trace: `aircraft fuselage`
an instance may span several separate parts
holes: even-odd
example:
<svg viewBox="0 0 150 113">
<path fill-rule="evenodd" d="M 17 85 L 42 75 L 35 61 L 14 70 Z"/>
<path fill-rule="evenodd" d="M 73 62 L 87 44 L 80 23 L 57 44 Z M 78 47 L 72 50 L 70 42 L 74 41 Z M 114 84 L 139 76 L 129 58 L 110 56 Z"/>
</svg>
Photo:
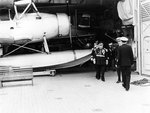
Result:
<svg viewBox="0 0 150 113">
<path fill-rule="evenodd" d="M 28 14 L 24 14 L 22 18 L 18 19 L 17 19 L 15 15 L 14 19 L 5 21 L 0 21 L 0 43 L 3 44 L 8 44 L 12 43 L 21 44 L 26 42 L 27 41 L 35 42 L 42 41 L 43 39 L 43 37 L 44 33 L 47 39 L 53 38 L 58 35 L 60 35 L 64 36 L 68 34 L 70 25 L 68 16 L 65 14 L 56 14 L 58 15 L 52 14 L 40 13 L 40 17 L 35 13 L 26 13 Z"/>
</svg>

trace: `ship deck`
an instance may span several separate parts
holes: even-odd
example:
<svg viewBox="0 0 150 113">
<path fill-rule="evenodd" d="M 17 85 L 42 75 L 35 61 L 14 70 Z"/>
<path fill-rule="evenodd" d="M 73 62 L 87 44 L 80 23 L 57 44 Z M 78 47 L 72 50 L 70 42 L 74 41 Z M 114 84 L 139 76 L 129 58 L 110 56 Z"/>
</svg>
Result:
<svg viewBox="0 0 150 113">
<path fill-rule="evenodd" d="M 4 87 L 0 88 L 0 113 L 150 113 L 150 86 L 141 86 L 131 85 L 130 91 L 126 91 L 122 86 L 121 83 L 117 84 L 116 82 L 117 78 L 116 72 L 110 71 L 105 73 L 105 77 L 106 81 L 104 82 L 95 79 L 95 71 L 91 71 L 89 72 L 67 72 L 65 73 L 61 72 L 57 73 L 55 77 L 46 76 L 42 76 L 34 77 L 34 85 L 24 85 L 29 81 L 23 82 L 17 83 L 19 82 L 13 83 L 4 83 Z M 131 81 L 139 80 L 145 78 L 150 78 L 148 77 L 139 75 L 132 71 L 132 76 Z"/>
</svg>

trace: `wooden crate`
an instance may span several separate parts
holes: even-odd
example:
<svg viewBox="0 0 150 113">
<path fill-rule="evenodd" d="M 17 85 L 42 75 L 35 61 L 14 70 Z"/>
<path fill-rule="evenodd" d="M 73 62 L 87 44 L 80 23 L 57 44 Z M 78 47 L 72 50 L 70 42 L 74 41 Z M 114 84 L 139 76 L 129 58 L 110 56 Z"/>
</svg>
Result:
<svg viewBox="0 0 150 113">
<path fill-rule="evenodd" d="M 0 66 L 0 77 L 1 87 L 3 87 L 3 82 L 7 82 L 20 81 L 24 81 L 31 80 L 32 82 L 32 86 L 33 84 L 33 70 L 31 66 L 29 67 L 18 67 L 4 66 Z"/>
</svg>

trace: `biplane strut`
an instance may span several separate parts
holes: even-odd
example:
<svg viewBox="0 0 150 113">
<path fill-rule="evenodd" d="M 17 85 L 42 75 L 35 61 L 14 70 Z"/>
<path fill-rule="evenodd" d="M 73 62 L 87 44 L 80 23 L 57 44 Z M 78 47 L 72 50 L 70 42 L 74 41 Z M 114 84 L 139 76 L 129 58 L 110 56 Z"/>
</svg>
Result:
<svg viewBox="0 0 150 113">
<path fill-rule="evenodd" d="M 44 31 L 43 40 L 44 50 L 45 52 L 37 50 L 38 49 L 29 48 L 31 47 L 27 47 L 25 46 L 33 41 L 30 41 L 24 44 L 25 45 L 12 44 L 13 45 L 19 47 L 15 49 L 6 54 L 3 55 L 3 57 L 7 56 L 13 53 L 21 48 L 22 48 L 34 51 L 39 53 L 43 53 L 50 54 L 50 53 L 47 41 L 46 37 L 46 33 Z"/>
<path fill-rule="evenodd" d="M 49 54 L 50 53 L 48 45 L 46 38 L 46 32 L 44 32 L 43 38 L 43 42 L 44 48 L 46 53 Z"/>
<path fill-rule="evenodd" d="M 34 6 L 33 7 L 38 16 L 41 17 L 39 12 L 37 8 L 32 0 L 20 0 L 22 1 L 18 1 L 14 2 L 14 5 L 15 13 L 17 17 L 17 19 L 23 18 L 22 17 L 27 11 L 30 7 L 30 6 Z M 18 15 L 17 6 L 21 6 L 22 5 L 27 5 L 23 12 L 22 12 L 20 16 Z"/>
</svg>

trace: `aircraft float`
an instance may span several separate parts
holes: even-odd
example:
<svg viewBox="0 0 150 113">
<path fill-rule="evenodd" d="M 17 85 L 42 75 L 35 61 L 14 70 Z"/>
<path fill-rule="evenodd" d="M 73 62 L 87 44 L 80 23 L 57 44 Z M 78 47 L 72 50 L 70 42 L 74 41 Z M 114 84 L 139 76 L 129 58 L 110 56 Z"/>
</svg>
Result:
<svg viewBox="0 0 150 113">
<path fill-rule="evenodd" d="M 40 13 L 32 0 L 0 0 L 0 8 L 7 7 L 8 9 L 12 9 L 13 8 L 15 13 L 13 17 L 12 18 L 11 12 L 12 11 L 8 10 L 9 19 L 7 20 L 1 20 L 0 23 L 0 43 L 3 48 L 3 45 L 13 45 L 19 48 L 17 48 L 6 54 L 3 54 L 1 58 L 0 59 L 0 65 L 3 66 L 21 67 L 28 66 L 32 66 L 33 70 L 35 68 L 41 68 L 45 67 L 47 69 L 57 69 L 70 67 L 78 65 L 83 63 L 89 60 L 91 55 L 91 50 L 87 49 L 83 50 L 72 50 L 64 51 L 50 52 L 49 49 L 48 45 L 47 40 L 54 38 L 59 35 L 60 36 L 65 36 L 69 34 L 70 32 L 70 21 L 68 15 L 64 13 L 52 14 L 44 13 Z M 45 52 L 41 51 L 31 48 L 26 47 L 27 44 L 41 42 L 39 41 L 43 41 L 44 48 Z M 38 52 L 38 53 L 31 54 L 13 55 L 9 55 L 12 53 L 20 49 L 21 48 L 23 48 L 32 50 Z M 22 12 L 18 11 L 18 7 L 24 7 L 24 9 Z M 34 12 L 30 13 L 29 12 L 32 6 Z"/>
</svg>

